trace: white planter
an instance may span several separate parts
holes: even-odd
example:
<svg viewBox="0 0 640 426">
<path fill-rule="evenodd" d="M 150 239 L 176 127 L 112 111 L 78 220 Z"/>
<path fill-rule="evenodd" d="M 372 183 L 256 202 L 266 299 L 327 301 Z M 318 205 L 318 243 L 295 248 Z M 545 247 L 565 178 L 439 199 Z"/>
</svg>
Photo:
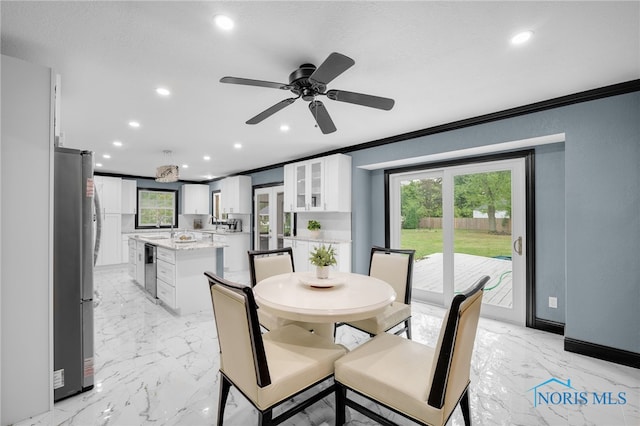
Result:
<svg viewBox="0 0 640 426">
<path fill-rule="evenodd" d="M 319 239 L 321 230 L 310 230 L 309 233 L 311 239 Z"/>
<path fill-rule="evenodd" d="M 316 266 L 316 277 L 319 279 L 328 279 L 329 276 L 330 266 Z"/>
</svg>

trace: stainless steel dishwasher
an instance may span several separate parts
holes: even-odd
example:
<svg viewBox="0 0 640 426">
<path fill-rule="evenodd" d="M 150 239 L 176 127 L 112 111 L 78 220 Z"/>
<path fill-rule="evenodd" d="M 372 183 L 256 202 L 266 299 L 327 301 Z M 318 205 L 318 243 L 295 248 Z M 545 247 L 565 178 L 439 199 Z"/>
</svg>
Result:
<svg viewBox="0 0 640 426">
<path fill-rule="evenodd" d="M 157 298 L 157 283 L 156 278 L 157 274 L 156 251 L 156 246 L 152 244 L 145 244 L 145 254 L 144 252 L 145 260 L 144 264 L 145 270 L 145 289 L 154 300 L 158 299 Z"/>
</svg>

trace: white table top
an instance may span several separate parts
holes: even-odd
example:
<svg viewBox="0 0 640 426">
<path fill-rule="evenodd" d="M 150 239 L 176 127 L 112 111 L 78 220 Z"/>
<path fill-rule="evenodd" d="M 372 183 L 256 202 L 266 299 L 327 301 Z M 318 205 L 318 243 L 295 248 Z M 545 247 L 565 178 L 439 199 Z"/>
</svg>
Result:
<svg viewBox="0 0 640 426">
<path fill-rule="evenodd" d="M 261 309 L 265 309 L 280 317 L 293 320 L 311 322 L 331 322 L 354 321 L 372 317 L 381 312 L 395 300 L 396 294 L 392 287 L 384 281 L 365 275 L 350 273 L 333 272 L 328 280 L 317 280 L 314 272 L 295 272 L 270 277 L 259 282 L 253 289 L 256 302 Z M 332 287 L 320 288 L 309 285 L 316 284 L 325 285 L 336 284 Z"/>
</svg>

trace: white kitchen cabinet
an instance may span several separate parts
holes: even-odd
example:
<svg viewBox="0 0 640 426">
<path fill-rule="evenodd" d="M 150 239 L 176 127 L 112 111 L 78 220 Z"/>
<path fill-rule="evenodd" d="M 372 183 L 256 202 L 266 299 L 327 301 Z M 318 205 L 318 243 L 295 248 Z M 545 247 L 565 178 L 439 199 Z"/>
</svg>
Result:
<svg viewBox="0 0 640 426">
<path fill-rule="evenodd" d="M 176 279 L 176 271 L 175 252 L 159 247 L 157 250 L 157 295 L 160 300 L 171 309 L 175 310 L 177 309 L 176 300 L 176 291 L 175 287 Z"/>
<path fill-rule="evenodd" d="M 205 214 L 209 214 L 209 185 L 191 184 L 186 184 L 181 187 L 182 203 L 182 214 L 197 214 L 201 215 Z"/>
<path fill-rule="evenodd" d="M 128 271 L 129 275 L 134 281 L 136 280 L 137 258 L 137 254 L 136 241 L 133 239 L 127 237 L 128 251 Z"/>
<path fill-rule="evenodd" d="M 217 248 L 210 248 L 195 250 L 172 250 L 158 246 L 157 251 L 157 295 L 163 304 L 180 314 L 187 314 L 204 310 L 211 310 L 211 301 L 207 279 L 202 272 L 208 270 L 216 272 Z"/>
<path fill-rule="evenodd" d="M 100 205 L 103 214 L 113 213 L 114 214 L 120 214 L 122 211 L 122 207 L 121 186 L 122 178 L 117 177 L 94 175 L 94 180 L 95 188 L 99 196 Z"/>
<path fill-rule="evenodd" d="M 336 154 L 329 156 L 292 164 L 285 166 L 285 209 L 292 205 L 291 211 L 301 212 L 308 211 L 351 212 L 351 157 L 343 154 Z"/>
<path fill-rule="evenodd" d="M 145 284 L 145 242 L 136 240 L 136 282 L 144 288 Z"/>
<path fill-rule="evenodd" d="M 212 238 L 214 242 L 227 245 L 224 248 L 224 271 L 238 271 L 249 270 L 248 257 L 247 253 L 250 248 L 250 234 L 246 233 L 215 233 Z"/>
<path fill-rule="evenodd" d="M 303 272 L 308 271 L 310 267 L 309 259 L 309 242 L 305 240 L 290 239 L 286 238 L 283 241 L 284 247 L 291 247 L 293 250 L 293 259 L 295 271 Z"/>
<path fill-rule="evenodd" d="M 137 207 L 136 199 L 137 181 L 133 180 L 122 179 L 121 184 L 121 214 L 136 214 L 136 205 Z"/>
<path fill-rule="evenodd" d="M 127 234 L 121 234 L 121 263 L 128 263 L 129 261 L 129 238 Z"/>
<path fill-rule="evenodd" d="M 122 262 L 121 217 L 121 215 L 107 213 L 102 215 L 102 222 L 100 244 L 96 266 L 119 264 Z"/>
<path fill-rule="evenodd" d="M 315 248 L 323 244 L 332 246 L 336 251 L 336 256 L 337 264 L 333 267 L 335 271 L 346 272 L 351 272 L 351 243 L 347 242 L 325 242 L 313 240 L 308 240 L 296 238 L 284 238 L 284 247 L 292 247 L 293 251 L 293 256 L 295 271 L 299 272 L 314 271 L 316 267 L 309 262 L 310 254 Z"/>
<path fill-rule="evenodd" d="M 323 181 L 324 183 L 323 170 L 323 159 L 320 158 L 294 164 L 294 191 L 295 211 L 314 211 L 323 210 L 324 196 Z"/>
<path fill-rule="evenodd" d="M 251 176 L 234 176 L 222 179 L 221 198 L 222 214 L 251 214 L 252 205 L 251 182 Z"/>
<path fill-rule="evenodd" d="M 289 212 L 295 211 L 295 192 L 293 188 L 295 188 L 295 164 L 291 163 L 284 166 L 284 184 L 285 188 L 284 193 L 284 211 Z"/>
</svg>

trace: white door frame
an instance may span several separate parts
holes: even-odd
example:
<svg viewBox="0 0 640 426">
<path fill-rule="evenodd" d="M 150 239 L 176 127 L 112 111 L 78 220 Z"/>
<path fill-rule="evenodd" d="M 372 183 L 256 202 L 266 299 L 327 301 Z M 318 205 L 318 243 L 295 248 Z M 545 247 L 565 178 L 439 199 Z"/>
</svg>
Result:
<svg viewBox="0 0 640 426">
<path fill-rule="evenodd" d="M 260 240 L 259 225 L 260 215 L 258 203 L 259 195 L 267 195 L 269 199 L 269 249 L 269 250 L 278 248 L 278 236 L 279 238 L 278 227 L 283 227 L 283 217 L 278 216 L 277 197 L 277 193 L 284 193 L 284 185 L 276 186 L 257 188 L 254 189 L 254 212 L 255 210 L 253 227 L 254 231 L 254 250 L 260 250 Z M 278 220 L 282 221 L 279 225 Z M 282 240 L 282 235 L 279 236 Z"/>
<path fill-rule="evenodd" d="M 512 253 L 513 309 L 483 303 L 482 315 L 523 325 L 526 321 L 526 286 L 527 268 L 526 201 L 525 157 L 517 158 L 474 163 L 401 173 L 390 175 L 389 184 L 390 225 L 389 234 L 391 247 L 399 247 L 401 230 L 400 221 L 400 181 L 410 178 L 427 178 L 439 175 L 443 177 L 442 186 L 443 208 L 443 261 L 444 289 L 441 298 L 435 293 L 430 294 L 429 301 L 448 307 L 454 295 L 454 233 L 453 226 L 454 220 L 453 177 L 459 175 L 505 170 L 511 170 L 512 236 Z"/>
</svg>

